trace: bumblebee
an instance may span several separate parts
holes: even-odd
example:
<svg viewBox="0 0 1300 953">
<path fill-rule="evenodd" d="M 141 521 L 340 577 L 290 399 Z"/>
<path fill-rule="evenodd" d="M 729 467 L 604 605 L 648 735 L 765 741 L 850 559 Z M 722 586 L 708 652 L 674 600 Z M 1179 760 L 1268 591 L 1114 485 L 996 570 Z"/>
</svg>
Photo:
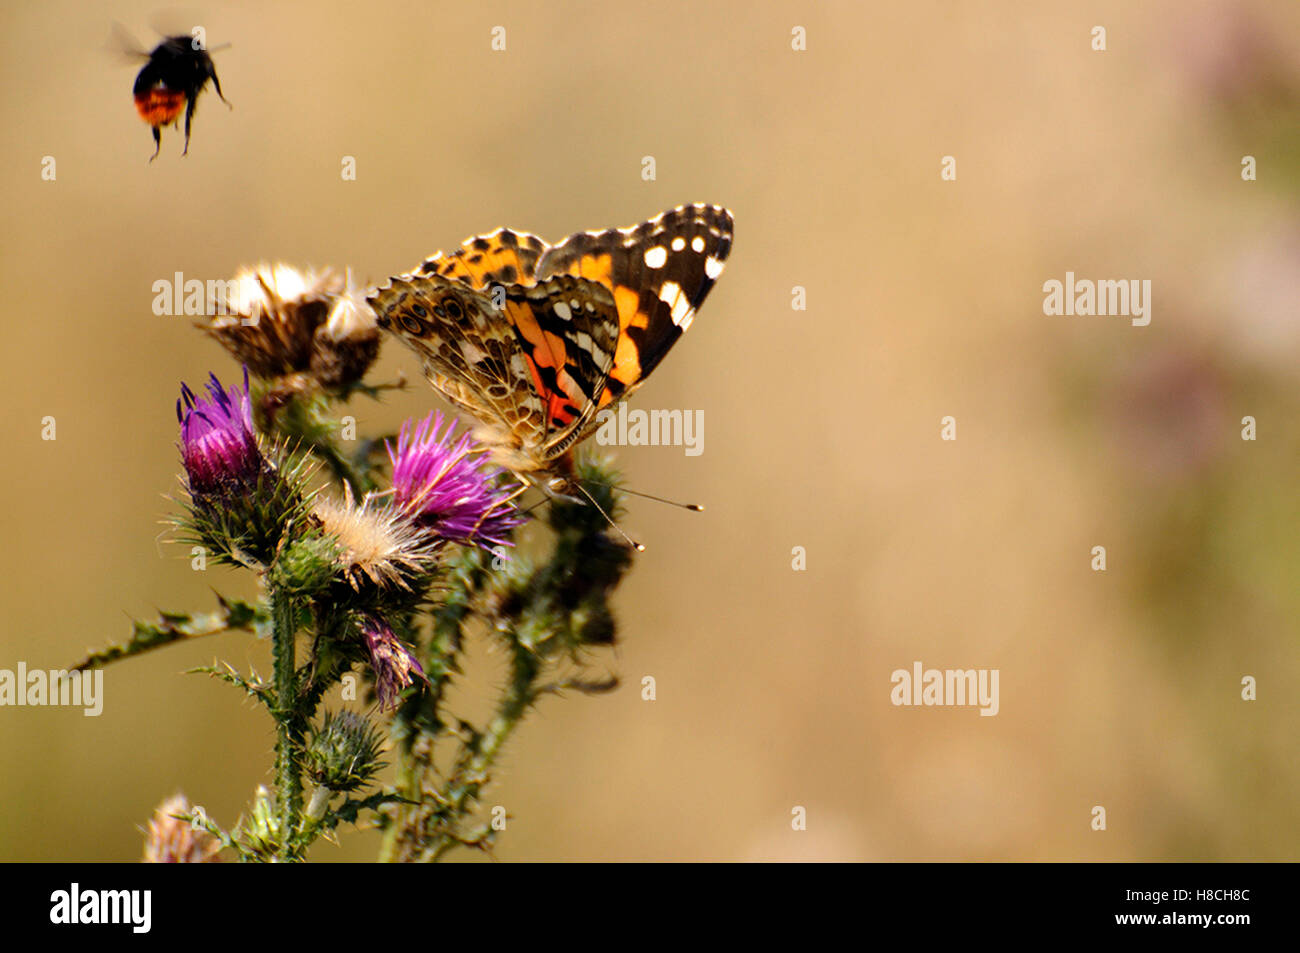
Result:
<svg viewBox="0 0 1300 953">
<path fill-rule="evenodd" d="M 135 78 L 133 93 L 136 109 L 142 120 L 150 125 L 156 148 L 150 162 L 158 156 L 161 144 L 161 126 L 178 124 L 183 109 L 185 120 L 185 147 L 182 155 L 187 154 L 197 98 L 210 80 L 223 103 L 230 104 L 223 96 L 212 58 L 196 39 L 188 35 L 169 36 L 148 54 L 148 61 Z"/>
</svg>

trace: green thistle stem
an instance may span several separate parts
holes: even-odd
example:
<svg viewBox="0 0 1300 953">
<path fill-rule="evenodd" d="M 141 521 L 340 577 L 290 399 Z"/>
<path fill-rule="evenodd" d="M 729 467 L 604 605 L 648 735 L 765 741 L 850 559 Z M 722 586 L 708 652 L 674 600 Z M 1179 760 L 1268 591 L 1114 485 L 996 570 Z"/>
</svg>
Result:
<svg viewBox="0 0 1300 953">
<path fill-rule="evenodd" d="M 434 830 L 445 816 L 432 797 L 431 779 L 437 774 L 434 758 L 436 745 L 446 731 L 438 714 L 444 693 L 454 673 L 458 671 L 457 660 L 461 647 L 462 627 L 472 615 L 471 604 L 475 592 L 481 587 L 485 571 L 482 553 L 467 550 L 462 556 L 463 564 L 451 575 L 452 584 L 443 605 L 435 611 L 430 648 L 422 660 L 430 686 L 415 702 L 400 708 L 394 719 L 391 735 L 399 755 L 396 788 L 400 796 L 418 804 L 399 808 L 386 829 L 379 856 L 380 863 L 417 861 L 424 832 Z"/>
<path fill-rule="evenodd" d="M 448 780 L 441 797 L 451 818 L 459 818 L 468 813 L 489 778 L 489 772 L 501 750 L 529 708 L 537 699 L 536 683 L 541 669 L 541 661 L 532 651 L 516 644 L 512 657 L 511 679 L 504 691 L 495 716 L 483 732 L 475 736 L 462 752 L 452 776 Z M 437 860 L 463 841 L 453 831 L 443 830 L 426 847 L 422 859 Z"/>
<path fill-rule="evenodd" d="M 296 616 L 292 600 L 279 586 L 272 585 L 270 592 L 273 631 L 274 677 L 276 701 L 275 714 L 277 723 L 276 778 L 280 817 L 281 837 L 280 859 L 288 860 L 297 858 L 297 841 L 302 816 L 301 736 L 297 711 L 295 658 Z"/>
<path fill-rule="evenodd" d="M 512 676 L 498 704 L 497 712 L 487 728 L 464 745 L 453 772 L 441 790 L 411 815 L 402 816 L 386 835 L 380 859 L 385 862 L 431 862 L 440 860 L 449 850 L 468 842 L 458 828 L 489 779 L 489 772 L 506 742 L 538 696 L 537 682 L 543 661 L 525 647 L 517 646 L 512 655 Z M 398 787 L 405 796 L 419 793 L 420 778 L 428 772 L 413 765 Z"/>
</svg>

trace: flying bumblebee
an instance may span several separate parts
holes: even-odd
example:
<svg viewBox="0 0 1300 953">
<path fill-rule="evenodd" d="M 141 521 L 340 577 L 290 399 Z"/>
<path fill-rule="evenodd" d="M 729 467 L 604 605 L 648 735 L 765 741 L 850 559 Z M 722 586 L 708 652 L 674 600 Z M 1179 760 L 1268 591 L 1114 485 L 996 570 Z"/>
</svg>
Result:
<svg viewBox="0 0 1300 953">
<path fill-rule="evenodd" d="M 182 155 L 187 154 L 197 98 L 210 80 L 222 102 L 232 106 L 224 97 L 210 53 L 197 38 L 187 35 L 169 36 L 149 53 L 137 52 L 137 56 L 146 56 L 148 61 L 135 78 L 133 93 L 136 109 L 142 120 L 150 125 L 156 150 L 150 159 L 151 163 L 158 156 L 161 144 L 161 126 L 178 124 L 183 109 L 185 121 L 185 147 Z"/>
</svg>

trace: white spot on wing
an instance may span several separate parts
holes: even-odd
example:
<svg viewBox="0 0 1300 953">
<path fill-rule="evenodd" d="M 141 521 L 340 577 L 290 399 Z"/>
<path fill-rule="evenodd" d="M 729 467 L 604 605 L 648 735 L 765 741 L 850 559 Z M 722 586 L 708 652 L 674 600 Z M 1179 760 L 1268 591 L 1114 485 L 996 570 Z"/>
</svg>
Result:
<svg viewBox="0 0 1300 953">
<path fill-rule="evenodd" d="M 667 250 L 662 246 L 653 246 L 645 251 L 644 256 L 644 261 L 647 267 L 653 269 L 657 269 L 663 267 L 667 259 Z"/>
<path fill-rule="evenodd" d="M 705 271 L 707 276 L 711 279 L 715 279 L 722 273 L 724 264 L 718 259 L 712 256 L 707 256 L 705 264 Z"/>
<path fill-rule="evenodd" d="M 697 235 L 692 239 L 691 244 L 692 250 L 698 253 L 703 252 L 705 245 L 703 237 Z"/>
<path fill-rule="evenodd" d="M 669 305 L 671 309 L 671 317 L 674 324 L 685 330 L 693 318 L 693 311 L 688 299 L 683 293 L 679 285 L 670 281 L 662 285 L 659 296 L 660 300 Z"/>
<path fill-rule="evenodd" d="M 678 252 L 682 250 L 685 246 L 685 241 L 683 237 L 679 236 L 674 238 L 671 244 L 672 250 Z"/>
<path fill-rule="evenodd" d="M 570 307 L 563 302 L 556 302 L 553 308 L 554 313 L 562 320 L 567 321 L 571 319 L 571 312 Z"/>
</svg>

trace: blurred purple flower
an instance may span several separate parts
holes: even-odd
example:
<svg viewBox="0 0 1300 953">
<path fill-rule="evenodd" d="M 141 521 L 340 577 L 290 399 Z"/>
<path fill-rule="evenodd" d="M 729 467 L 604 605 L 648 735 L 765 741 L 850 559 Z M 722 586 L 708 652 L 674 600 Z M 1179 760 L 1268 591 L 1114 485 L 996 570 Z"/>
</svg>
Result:
<svg viewBox="0 0 1300 953">
<path fill-rule="evenodd" d="M 416 677 L 428 681 L 416 657 L 397 636 L 381 616 L 372 614 L 365 617 L 361 629 L 369 653 L 374 674 L 379 705 L 382 710 L 389 711 L 396 707 L 400 692 L 411 685 Z"/>
<path fill-rule="evenodd" d="M 394 501 L 424 528 L 448 539 L 489 549 L 496 545 L 512 545 L 506 534 L 524 521 L 511 502 L 518 488 L 500 485 L 494 480 L 500 470 L 484 463 L 479 447 L 468 434 L 453 438 L 454 423 L 435 412 L 413 427 L 410 421 L 402 426 L 395 450 L 390 444 L 388 453 L 393 464 Z"/>
<path fill-rule="evenodd" d="M 210 375 L 207 398 L 200 398 L 183 382 L 177 405 L 177 416 L 181 426 L 181 451 L 191 494 L 195 499 L 214 496 L 227 497 L 243 495 L 254 490 L 264 463 L 253 432 L 247 368 L 245 369 L 243 388 L 233 387 L 227 392 L 214 374 Z"/>
<path fill-rule="evenodd" d="M 1295 102 L 1300 88 L 1300 59 L 1295 55 L 1294 46 L 1278 40 L 1286 35 L 1285 26 L 1259 9 L 1251 9 L 1235 0 L 1213 0 L 1188 11 L 1171 24 L 1169 35 L 1172 39 L 1176 66 L 1198 99 L 1212 98 L 1221 107 L 1240 109 L 1252 103 L 1280 105 Z"/>
<path fill-rule="evenodd" d="M 1112 432 L 1129 472 L 1145 482 L 1170 485 L 1203 479 L 1225 452 L 1231 428 L 1227 411 L 1227 376 L 1216 354 L 1177 347 L 1147 353 L 1122 364 L 1107 389 Z"/>
</svg>

